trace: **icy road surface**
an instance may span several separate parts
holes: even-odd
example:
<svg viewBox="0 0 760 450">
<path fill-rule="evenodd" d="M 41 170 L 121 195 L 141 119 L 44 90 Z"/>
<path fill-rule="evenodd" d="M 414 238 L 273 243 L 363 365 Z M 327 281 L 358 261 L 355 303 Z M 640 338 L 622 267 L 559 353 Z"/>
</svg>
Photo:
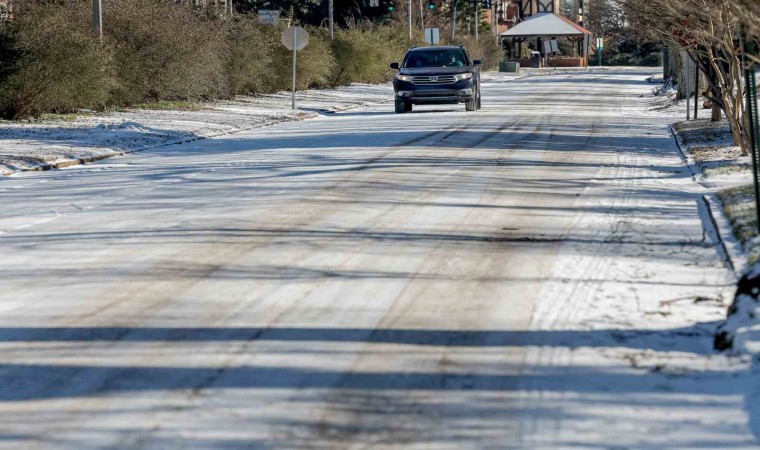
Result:
<svg viewBox="0 0 760 450">
<path fill-rule="evenodd" d="M 467 114 L 463 107 L 418 107 L 413 114 L 395 115 L 388 104 L 165 148 L 63 170 L 0 179 L 0 448 L 144 449 L 237 448 L 633 449 L 752 448 L 757 422 L 747 390 L 751 364 L 711 352 L 714 323 L 724 317 L 733 282 L 699 216 L 700 189 L 681 162 L 668 128 L 671 118 L 648 108 L 647 72 L 621 71 L 547 76 L 484 85 L 484 110 Z"/>
</svg>

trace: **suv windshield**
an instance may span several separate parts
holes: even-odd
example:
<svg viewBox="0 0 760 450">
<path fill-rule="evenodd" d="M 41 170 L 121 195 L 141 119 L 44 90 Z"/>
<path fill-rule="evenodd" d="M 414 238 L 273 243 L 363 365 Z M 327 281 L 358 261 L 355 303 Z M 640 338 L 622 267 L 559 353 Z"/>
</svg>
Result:
<svg viewBox="0 0 760 450">
<path fill-rule="evenodd" d="M 428 49 L 410 52 L 404 63 L 405 68 L 449 67 L 463 67 L 467 65 L 467 59 L 463 50 L 459 49 Z"/>
</svg>

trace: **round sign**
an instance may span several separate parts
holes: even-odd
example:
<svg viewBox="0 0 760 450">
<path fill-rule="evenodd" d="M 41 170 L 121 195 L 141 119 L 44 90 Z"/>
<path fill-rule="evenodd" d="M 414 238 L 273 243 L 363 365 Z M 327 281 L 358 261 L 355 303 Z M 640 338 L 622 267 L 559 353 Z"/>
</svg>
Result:
<svg viewBox="0 0 760 450">
<path fill-rule="evenodd" d="M 289 27 L 283 31 L 281 36 L 283 45 L 290 50 L 301 50 L 307 46 L 309 41 L 309 34 L 305 29 L 299 26 L 294 27 Z"/>
</svg>

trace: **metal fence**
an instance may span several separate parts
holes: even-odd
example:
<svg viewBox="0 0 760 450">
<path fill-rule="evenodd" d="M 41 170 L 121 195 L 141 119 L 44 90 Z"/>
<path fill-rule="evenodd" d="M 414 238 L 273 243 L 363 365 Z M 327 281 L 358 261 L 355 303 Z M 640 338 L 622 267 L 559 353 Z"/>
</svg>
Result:
<svg viewBox="0 0 760 450">
<path fill-rule="evenodd" d="M 746 96 L 746 108 L 745 112 L 747 120 L 745 123 L 749 130 L 751 144 L 750 147 L 753 169 L 755 208 L 756 216 L 758 227 L 758 234 L 760 234 L 760 134 L 760 112 L 758 108 L 757 72 L 758 68 L 751 58 L 745 57 L 748 55 L 757 55 L 758 48 L 757 43 L 745 38 L 742 44 L 744 56 Z"/>
</svg>

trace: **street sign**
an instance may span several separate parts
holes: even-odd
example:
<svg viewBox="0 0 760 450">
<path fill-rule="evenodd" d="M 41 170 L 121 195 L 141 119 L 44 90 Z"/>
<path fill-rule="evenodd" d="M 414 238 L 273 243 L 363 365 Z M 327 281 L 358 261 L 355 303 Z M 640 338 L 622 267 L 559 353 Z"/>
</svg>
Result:
<svg viewBox="0 0 760 450">
<path fill-rule="evenodd" d="M 299 26 L 292 27 L 292 25 L 282 32 L 281 39 L 283 45 L 290 50 L 299 51 L 306 47 L 309 41 L 309 34 L 305 29 Z"/>
<path fill-rule="evenodd" d="M 597 38 L 596 41 L 596 48 L 600 50 L 602 50 L 604 47 L 604 42 L 603 38 Z"/>
<path fill-rule="evenodd" d="M 279 10 L 258 10 L 258 16 L 260 21 L 272 25 L 276 25 L 280 19 L 281 11 Z"/>
<path fill-rule="evenodd" d="M 438 45 L 440 42 L 440 32 L 439 28 L 425 28 L 425 38 L 427 43 L 431 45 Z"/>
<path fill-rule="evenodd" d="M 379 7 L 379 0 L 370 0 L 370 7 Z"/>
<path fill-rule="evenodd" d="M 296 102 L 295 98 L 296 94 L 297 58 L 297 51 L 301 50 L 307 46 L 309 41 L 309 34 L 305 29 L 299 26 L 292 26 L 284 30 L 281 36 L 281 39 L 284 46 L 293 52 L 292 67 L 292 109 L 296 110 Z"/>
</svg>

